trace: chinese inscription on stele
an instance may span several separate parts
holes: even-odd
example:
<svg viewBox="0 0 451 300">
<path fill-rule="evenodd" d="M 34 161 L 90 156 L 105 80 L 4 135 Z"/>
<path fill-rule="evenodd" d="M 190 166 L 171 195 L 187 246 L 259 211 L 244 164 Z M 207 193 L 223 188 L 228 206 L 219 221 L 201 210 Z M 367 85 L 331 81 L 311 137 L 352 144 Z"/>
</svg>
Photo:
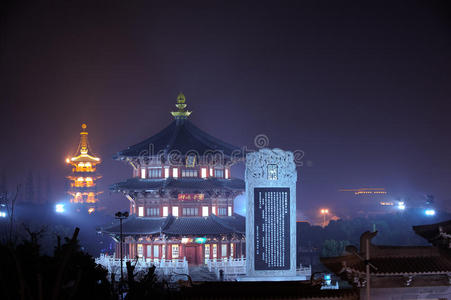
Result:
<svg viewBox="0 0 451 300">
<path fill-rule="evenodd" d="M 254 226 L 255 238 L 254 242 L 255 246 L 255 270 L 286 270 L 290 269 L 290 257 L 289 253 L 290 243 L 290 211 L 289 206 L 290 192 L 289 188 L 254 188 L 254 215 L 255 219 Z"/>
<path fill-rule="evenodd" d="M 284 278 L 296 276 L 296 187 L 297 174 L 292 153 L 278 149 L 262 149 L 257 152 L 249 153 L 246 157 L 246 193 L 247 197 L 246 218 L 246 233 L 247 277 L 252 278 L 261 278 L 261 280 L 268 280 L 272 277 L 279 277 Z"/>
</svg>

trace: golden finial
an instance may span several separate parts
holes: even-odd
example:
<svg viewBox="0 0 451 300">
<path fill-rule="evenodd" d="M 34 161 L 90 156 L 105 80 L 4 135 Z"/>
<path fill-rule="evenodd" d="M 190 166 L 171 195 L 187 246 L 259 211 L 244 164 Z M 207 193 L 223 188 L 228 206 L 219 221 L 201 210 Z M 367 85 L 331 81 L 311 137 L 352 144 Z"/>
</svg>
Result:
<svg viewBox="0 0 451 300">
<path fill-rule="evenodd" d="M 87 127 L 87 125 L 86 124 L 82 124 L 81 126 L 83 130 L 84 132 Z"/>
<path fill-rule="evenodd" d="M 178 111 L 170 113 L 177 119 L 186 119 L 191 113 L 191 111 L 186 111 L 185 109 L 187 105 L 185 102 L 186 102 L 186 99 L 183 93 L 179 93 L 177 97 L 177 104 L 175 105 L 178 109 Z"/>
</svg>

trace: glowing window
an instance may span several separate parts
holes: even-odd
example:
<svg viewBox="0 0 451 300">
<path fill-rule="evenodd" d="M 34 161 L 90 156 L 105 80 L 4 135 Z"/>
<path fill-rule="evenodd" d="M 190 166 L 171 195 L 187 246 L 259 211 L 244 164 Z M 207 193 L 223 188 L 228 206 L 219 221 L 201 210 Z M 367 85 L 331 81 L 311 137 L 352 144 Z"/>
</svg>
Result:
<svg viewBox="0 0 451 300">
<path fill-rule="evenodd" d="M 223 257 L 227 257 L 227 244 L 222 244 L 221 247 L 221 256 Z"/>
<path fill-rule="evenodd" d="M 207 206 L 203 206 L 202 209 L 202 216 L 204 217 L 208 217 L 209 213 L 209 207 Z"/>
<path fill-rule="evenodd" d="M 83 181 L 84 180 L 83 177 L 79 177 L 78 176 L 77 181 Z"/>
<path fill-rule="evenodd" d="M 212 206 L 212 214 L 216 215 L 217 214 L 216 211 L 216 206 Z"/>
<path fill-rule="evenodd" d="M 209 172 L 209 176 L 212 177 L 213 175 L 213 168 L 210 168 Z"/>
<path fill-rule="evenodd" d="M 205 259 L 209 259 L 210 257 L 210 244 L 205 244 L 204 247 L 205 247 L 204 252 Z"/>
<path fill-rule="evenodd" d="M 172 209 L 172 215 L 176 217 L 180 216 L 179 215 L 179 207 L 177 206 L 173 206 Z"/>
<path fill-rule="evenodd" d="M 141 170 L 141 178 L 144 179 L 146 178 L 146 170 L 147 169 L 143 168 Z"/>
<path fill-rule="evenodd" d="M 223 178 L 224 176 L 224 169 L 215 169 L 214 172 L 214 176 L 218 178 Z"/>
<path fill-rule="evenodd" d="M 152 247 L 151 245 L 147 245 L 146 250 L 146 257 L 151 257 L 151 253 Z"/>
<path fill-rule="evenodd" d="M 217 258 L 217 244 L 213 244 L 212 247 L 212 256 L 214 259 Z"/>
<path fill-rule="evenodd" d="M 166 245 L 162 245 L 162 258 L 164 259 L 166 256 Z"/>
<path fill-rule="evenodd" d="M 86 181 L 92 181 L 92 178 L 90 177 L 86 177 Z"/>
<path fill-rule="evenodd" d="M 174 178 L 178 178 L 178 168 L 173 168 L 172 177 Z"/>
<path fill-rule="evenodd" d="M 144 207 L 143 206 L 139 206 L 138 209 L 138 215 L 139 217 L 143 217 L 144 215 Z"/>
<path fill-rule="evenodd" d="M 154 245 L 153 250 L 153 257 L 155 258 L 159 258 L 159 245 Z"/>
<path fill-rule="evenodd" d="M 201 168 L 201 176 L 202 178 L 206 178 L 207 176 L 207 169 L 205 168 Z"/>
<path fill-rule="evenodd" d="M 228 179 L 229 179 L 229 170 L 227 169 L 225 169 L 225 178 Z"/>
<path fill-rule="evenodd" d="M 148 172 L 149 172 L 148 174 L 149 178 L 161 178 L 161 168 L 157 167 L 158 168 L 149 168 Z"/>
<path fill-rule="evenodd" d="M 165 167 L 164 172 L 164 177 L 167 178 L 169 177 L 169 167 Z"/>
<path fill-rule="evenodd" d="M 137 256 L 141 258 L 142 256 L 143 258 L 143 245 L 141 244 L 137 244 Z"/>
<path fill-rule="evenodd" d="M 171 246 L 172 250 L 172 258 L 174 259 L 179 258 L 179 245 L 173 245 Z"/>
<path fill-rule="evenodd" d="M 163 217 L 167 217 L 168 215 L 168 208 L 169 207 L 165 206 L 163 208 Z"/>
<path fill-rule="evenodd" d="M 234 255 L 234 245 L 232 242 L 230 245 L 230 257 L 233 257 Z"/>
<path fill-rule="evenodd" d="M 228 209 L 228 216 L 232 216 L 232 206 L 229 206 Z"/>
</svg>

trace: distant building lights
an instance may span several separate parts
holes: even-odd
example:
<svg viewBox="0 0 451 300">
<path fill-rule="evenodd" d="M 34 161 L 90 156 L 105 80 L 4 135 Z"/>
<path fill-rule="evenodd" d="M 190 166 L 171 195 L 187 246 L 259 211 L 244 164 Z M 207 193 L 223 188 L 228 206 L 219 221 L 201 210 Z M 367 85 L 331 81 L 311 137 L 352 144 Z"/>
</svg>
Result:
<svg viewBox="0 0 451 300">
<path fill-rule="evenodd" d="M 0 217 L 2 218 L 6 218 L 7 215 L 6 212 L 2 211 L 0 211 Z"/>
<path fill-rule="evenodd" d="M 430 216 L 434 216 L 436 213 L 434 209 L 426 209 L 425 211 L 425 215 Z"/>
<path fill-rule="evenodd" d="M 64 213 L 65 210 L 64 205 L 65 204 L 56 204 L 55 207 L 55 211 L 58 213 Z"/>
<path fill-rule="evenodd" d="M 397 208 L 400 210 L 405 210 L 406 207 L 405 202 L 401 201 L 399 202 L 398 203 Z"/>
</svg>

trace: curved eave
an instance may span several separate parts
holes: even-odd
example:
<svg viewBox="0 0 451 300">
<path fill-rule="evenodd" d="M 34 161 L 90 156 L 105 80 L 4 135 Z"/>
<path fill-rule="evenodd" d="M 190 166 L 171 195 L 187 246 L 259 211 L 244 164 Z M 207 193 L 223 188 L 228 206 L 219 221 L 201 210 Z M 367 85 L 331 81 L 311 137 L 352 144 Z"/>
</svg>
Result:
<svg viewBox="0 0 451 300">
<path fill-rule="evenodd" d="M 165 179 L 147 179 L 131 178 L 124 182 L 117 183 L 110 186 L 110 190 L 119 192 L 128 191 L 157 191 L 163 189 L 168 189 L 189 190 L 193 191 L 214 189 L 224 189 L 230 191 L 244 191 L 245 187 L 244 180 L 235 178 L 229 179 L 221 179 L 213 178 L 207 179 L 195 178 L 183 178 L 175 179 L 171 178 Z"/>
</svg>

